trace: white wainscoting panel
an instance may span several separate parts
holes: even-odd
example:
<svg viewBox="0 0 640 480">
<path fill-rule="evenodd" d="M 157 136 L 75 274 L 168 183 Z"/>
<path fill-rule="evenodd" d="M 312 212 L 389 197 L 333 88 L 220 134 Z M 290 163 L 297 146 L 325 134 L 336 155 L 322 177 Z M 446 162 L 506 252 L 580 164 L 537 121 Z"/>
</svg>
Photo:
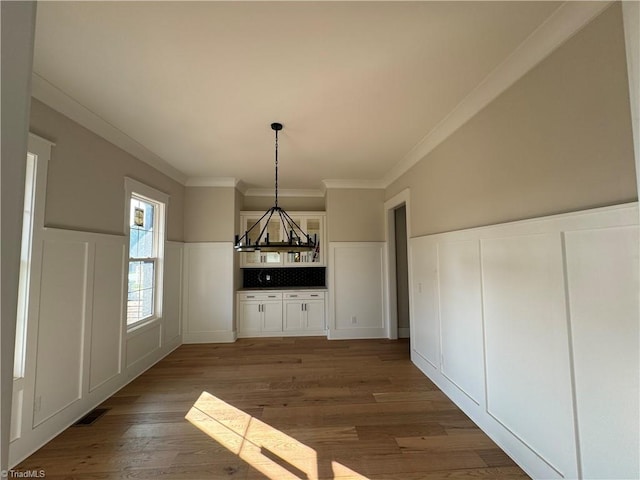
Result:
<svg viewBox="0 0 640 480">
<path fill-rule="evenodd" d="M 477 404 L 484 403 L 483 338 L 482 295 L 479 246 L 477 241 L 467 241 L 438 244 L 438 272 L 442 359 L 442 373 Z"/>
<path fill-rule="evenodd" d="M 124 291 L 124 284 L 125 249 L 124 238 L 114 237 L 112 242 L 97 243 L 95 248 L 93 285 L 94 289 L 92 318 L 91 325 L 90 377 L 89 391 L 91 391 L 121 373 L 122 342 L 123 330 L 123 311 L 122 306 Z"/>
<path fill-rule="evenodd" d="M 385 242 L 331 242 L 330 247 L 329 286 L 330 290 L 329 325 L 328 339 L 362 338 L 382 338 L 386 337 L 384 312 L 386 311 L 385 305 L 386 265 Z"/>
<path fill-rule="evenodd" d="M 184 245 L 183 306 L 183 318 L 184 324 L 183 343 L 233 342 L 236 338 L 233 316 L 234 290 L 233 263 L 233 244 L 229 242 L 214 243 L 189 243 Z"/>
<path fill-rule="evenodd" d="M 84 344 L 84 325 L 87 302 L 85 285 L 88 272 L 88 242 L 75 242 L 53 239 L 44 241 L 43 250 L 38 331 L 33 425 L 36 426 L 70 405 L 81 397 L 82 372 Z"/>
<path fill-rule="evenodd" d="M 423 368 L 430 367 L 438 371 L 440 367 L 440 322 L 438 309 L 437 256 L 437 243 L 427 236 L 411 240 L 409 256 L 410 262 L 410 275 L 412 279 L 410 283 L 410 292 L 412 299 L 410 303 L 411 311 L 410 322 L 412 356 L 415 362 L 423 364 Z M 422 360 L 417 359 L 415 355 L 419 356 Z"/>
<path fill-rule="evenodd" d="M 575 373 L 577 408 L 583 479 L 616 478 L 637 478 L 640 470 L 639 405 L 639 325 L 638 294 L 640 290 L 638 252 L 638 226 L 566 232 L 565 238 Z"/>
<path fill-rule="evenodd" d="M 126 265 L 124 236 L 46 228 L 39 232 L 43 241 L 34 244 L 33 284 L 27 326 L 27 344 L 25 376 L 14 381 L 16 392 L 12 414 L 12 440 L 9 453 L 9 465 L 14 466 L 91 410 L 179 345 L 179 336 L 171 343 L 161 346 L 164 324 L 161 318 L 124 335 Z M 179 296 L 180 280 L 171 279 L 165 305 L 170 313 L 175 306 L 167 304 Z M 170 253 L 167 271 L 169 275 L 175 274 L 176 263 Z M 169 320 L 168 329 L 175 328 Z"/>
<path fill-rule="evenodd" d="M 410 239 L 410 288 L 412 361 L 533 478 L 640 478 L 639 437 L 640 384 L 639 331 L 639 275 L 638 204 L 633 203 Z"/>
<path fill-rule="evenodd" d="M 165 246 L 165 252 L 164 266 L 165 270 L 164 281 L 163 309 L 164 325 L 164 336 L 163 343 L 166 345 L 172 343 L 181 343 L 181 325 L 182 303 L 183 253 L 183 243 L 177 242 L 167 242 Z"/>
<path fill-rule="evenodd" d="M 161 348 L 161 325 L 157 322 L 147 325 L 133 332 L 128 334 L 126 345 L 126 365 L 129 368 L 143 361 L 148 357 L 152 355 Z"/>
<path fill-rule="evenodd" d="M 569 346 L 564 291 L 564 282 L 561 238 L 558 233 L 504 237 L 481 240 L 485 323 L 487 408 L 489 413 L 528 446 L 562 476 L 574 478 L 577 474 L 572 402 Z"/>
</svg>

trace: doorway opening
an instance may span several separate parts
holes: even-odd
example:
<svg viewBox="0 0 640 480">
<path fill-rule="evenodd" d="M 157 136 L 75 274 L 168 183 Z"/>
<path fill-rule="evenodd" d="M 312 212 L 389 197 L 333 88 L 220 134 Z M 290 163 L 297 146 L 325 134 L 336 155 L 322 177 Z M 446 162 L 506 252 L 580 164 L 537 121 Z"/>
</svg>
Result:
<svg viewBox="0 0 640 480">
<path fill-rule="evenodd" d="M 394 221 L 395 239 L 396 277 L 396 310 L 397 318 L 398 338 L 410 338 L 409 309 L 408 256 L 407 222 L 406 213 L 406 204 L 394 209 L 395 223 Z"/>
<path fill-rule="evenodd" d="M 411 334 L 411 329 L 409 283 L 409 266 L 408 241 L 410 237 L 409 191 L 407 188 L 385 203 L 385 211 L 387 243 L 388 299 L 387 331 L 389 339 L 410 338 Z"/>
</svg>

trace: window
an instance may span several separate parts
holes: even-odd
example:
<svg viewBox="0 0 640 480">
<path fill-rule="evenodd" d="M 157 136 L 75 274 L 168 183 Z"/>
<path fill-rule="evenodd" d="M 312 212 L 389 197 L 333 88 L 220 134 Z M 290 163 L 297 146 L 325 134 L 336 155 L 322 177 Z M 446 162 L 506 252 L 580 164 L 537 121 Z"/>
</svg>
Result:
<svg viewBox="0 0 640 480">
<path fill-rule="evenodd" d="M 126 229 L 128 236 L 128 258 L 127 307 L 126 314 L 127 326 L 131 327 L 161 317 L 162 301 L 162 272 L 165 235 L 165 213 L 168 200 L 167 195 L 131 179 L 125 178 L 125 187 L 127 194 Z"/>
<path fill-rule="evenodd" d="M 41 255 L 41 245 L 39 241 L 44 221 L 44 200 L 48 162 L 50 157 L 52 143 L 33 134 L 29 134 L 25 181 L 19 279 L 16 327 L 14 366 L 14 378 L 21 378 L 25 376 L 27 350 L 26 352 L 28 323 L 30 312 L 30 298 L 32 294 L 32 277 L 31 272 L 34 265 L 34 258 L 36 265 Z"/>
</svg>

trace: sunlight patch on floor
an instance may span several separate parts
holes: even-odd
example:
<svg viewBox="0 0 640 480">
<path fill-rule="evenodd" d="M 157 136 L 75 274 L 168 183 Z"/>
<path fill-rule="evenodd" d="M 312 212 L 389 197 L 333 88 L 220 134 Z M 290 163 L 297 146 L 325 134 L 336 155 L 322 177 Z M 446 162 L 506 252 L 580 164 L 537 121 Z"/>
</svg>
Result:
<svg viewBox="0 0 640 480">
<path fill-rule="evenodd" d="M 318 474 L 318 460 L 316 451 L 306 445 L 207 392 L 204 391 L 185 417 L 192 424 L 254 468 L 273 480 L 299 479 L 318 480 L 326 480 L 324 475 L 321 479 Z M 368 479 L 338 462 L 330 461 L 334 479 L 347 480 L 366 480 Z"/>
</svg>

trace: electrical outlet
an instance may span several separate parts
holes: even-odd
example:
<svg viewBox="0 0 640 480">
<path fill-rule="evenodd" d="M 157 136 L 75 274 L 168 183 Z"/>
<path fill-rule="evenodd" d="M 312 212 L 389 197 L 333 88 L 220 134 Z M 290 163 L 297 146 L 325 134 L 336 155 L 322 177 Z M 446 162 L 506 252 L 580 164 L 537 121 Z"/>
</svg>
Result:
<svg viewBox="0 0 640 480">
<path fill-rule="evenodd" d="M 353 324 L 357 324 L 357 318 L 354 314 L 352 317 L 351 315 L 351 323 Z"/>
</svg>

